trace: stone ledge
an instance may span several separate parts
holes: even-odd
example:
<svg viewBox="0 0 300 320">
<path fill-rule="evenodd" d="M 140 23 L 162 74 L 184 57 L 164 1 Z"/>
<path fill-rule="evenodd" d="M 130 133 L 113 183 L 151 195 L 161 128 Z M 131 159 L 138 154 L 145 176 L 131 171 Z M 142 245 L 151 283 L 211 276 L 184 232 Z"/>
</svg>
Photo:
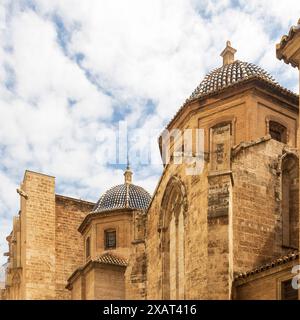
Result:
<svg viewBox="0 0 300 320">
<path fill-rule="evenodd" d="M 270 135 L 269 134 L 257 140 L 253 141 L 246 142 L 244 141 L 237 145 L 232 148 L 232 155 L 231 153 L 232 158 L 236 157 L 239 152 L 246 149 L 258 144 L 268 141 L 272 139 Z"/>
</svg>

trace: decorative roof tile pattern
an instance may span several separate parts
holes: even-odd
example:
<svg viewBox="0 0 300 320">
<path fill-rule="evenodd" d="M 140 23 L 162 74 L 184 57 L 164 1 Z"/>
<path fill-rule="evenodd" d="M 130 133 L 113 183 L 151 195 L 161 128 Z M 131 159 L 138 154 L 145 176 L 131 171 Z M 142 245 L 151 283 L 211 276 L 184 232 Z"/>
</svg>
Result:
<svg viewBox="0 0 300 320">
<path fill-rule="evenodd" d="M 204 79 L 191 95 L 189 101 L 207 94 L 215 92 L 239 82 L 254 76 L 268 81 L 278 85 L 274 78 L 264 70 L 256 65 L 251 63 L 250 63 L 237 60 L 232 63 L 225 65 L 212 71 L 206 75 Z"/>
<path fill-rule="evenodd" d="M 92 264 L 105 264 L 118 266 L 125 267 L 128 265 L 128 261 L 125 258 L 121 257 L 109 252 L 105 252 L 96 258 L 92 260 L 90 260 L 83 266 L 76 269 L 68 279 L 68 283 L 66 287 L 69 290 L 72 286 L 73 280 L 76 275 L 79 274 L 89 266 Z"/>
<path fill-rule="evenodd" d="M 297 259 L 299 256 L 299 252 L 294 252 L 274 260 L 269 263 L 262 265 L 252 270 L 245 272 L 241 273 L 237 273 L 234 278 L 236 280 L 247 278 L 252 275 L 254 275 L 264 271 L 275 267 L 286 263 Z"/>
<path fill-rule="evenodd" d="M 179 109 L 167 126 L 167 129 L 172 122 L 177 116 L 184 108 L 188 104 L 193 101 L 207 96 L 219 93 L 224 90 L 230 87 L 235 86 L 242 83 L 252 79 L 257 79 L 288 95 L 298 98 L 297 94 L 283 87 L 267 72 L 258 66 L 252 63 L 244 62 L 236 60 L 232 63 L 223 65 L 223 66 L 216 69 L 207 74 L 203 80 L 190 96 Z"/>
<path fill-rule="evenodd" d="M 106 264 L 122 266 L 127 266 L 128 263 L 127 260 L 121 257 L 119 257 L 111 253 L 107 252 L 97 257 L 94 261 L 99 263 Z"/>
<path fill-rule="evenodd" d="M 131 184 L 123 183 L 125 184 L 118 185 L 111 188 L 104 193 L 96 204 L 92 211 L 93 213 L 102 212 L 110 210 L 126 208 L 146 210 L 150 204 L 151 198 L 150 194 L 144 189 L 142 187 Z"/>
</svg>

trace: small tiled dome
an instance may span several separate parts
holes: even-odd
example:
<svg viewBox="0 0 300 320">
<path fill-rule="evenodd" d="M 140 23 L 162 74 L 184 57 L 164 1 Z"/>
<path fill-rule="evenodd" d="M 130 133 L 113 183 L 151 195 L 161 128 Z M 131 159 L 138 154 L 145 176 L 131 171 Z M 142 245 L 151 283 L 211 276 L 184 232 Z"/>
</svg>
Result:
<svg viewBox="0 0 300 320">
<path fill-rule="evenodd" d="M 115 186 L 106 191 L 100 198 L 94 207 L 93 212 L 102 212 L 117 209 L 127 208 L 134 209 L 146 210 L 150 204 L 151 198 L 150 194 L 144 189 L 142 187 L 135 185 L 131 183 L 131 172 L 128 168 L 125 172 L 125 183 L 120 185 Z"/>
<path fill-rule="evenodd" d="M 206 75 L 204 79 L 191 95 L 190 100 L 212 93 L 220 91 L 220 90 L 250 78 L 255 77 L 265 80 L 274 84 L 278 85 L 274 78 L 264 70 L 256 65 L 252 63 L 244 62 L 237 60 L 231 63 L 226 64 L 221 67 L 214 70 Z"/>
</svg>

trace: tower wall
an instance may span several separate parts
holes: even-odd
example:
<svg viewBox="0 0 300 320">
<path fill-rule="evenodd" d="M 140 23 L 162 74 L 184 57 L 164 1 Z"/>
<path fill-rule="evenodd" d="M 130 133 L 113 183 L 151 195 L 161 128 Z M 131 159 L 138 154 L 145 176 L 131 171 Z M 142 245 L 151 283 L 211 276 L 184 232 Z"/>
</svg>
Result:
<svg viewBox="0 0 300 320">
<path fill-rule="evenodd" d="M 280 163 L 280 158 L 284 153 L 284 144 L 278 142 L 271 139 L 272 140 L 263 141 L 244 149 L 234 156 L 232 167 L 233 167 L 234 186 L 233 191 L 233 226 L 234 248 L 234 268 L 235 272 L 245 272 L 296 249 L 283 246 L 283 234 L 281 180 L 282 173 L 279 171 Z"/>
<path fill-rule="evenodd" d="M 77 267 L 83 263 L 83 242 L 80 234 L 77 229 L 84 218 L 92 209 L 95 204 L 71 198 L 55 195 L 55 178 L 43 174 L 26 171 L 21 188 L 21 207 L 18 225 L 14 224 L 10 248 L 11 261 L 9 273 L 9 288 L 7 292 L 8 299 L 71 299 L 70 291 L 65 288 L 69 276 Z"/>
<path fill-rule="evenodd" d="M 56 221 L 55 212 L 55 178 L 34 172 L 26 171 L 23 184 L 21 189 L 27 194 L 28 199 L 22 198 L 21 214 L 22 242 L 22 255 L 23 281 L 22 286 L 24 299 L 55 299 L 55 225 Z"/>
<path fill-rule="evenodd" d="M 147 263 L 145 242 L 146 230 L 146 225 L 147 217 L 145 213 L 137 211 L 133 213 L 132 221 L 133 223 L 133 240 L 131 244 L 131 254 L 129 258 L 129 263 L 126 269 L 125 276 L 125 295 L 126 299 L 147 299 L 147 282 L 146 284 L 147 276 Z"/>
</svg>

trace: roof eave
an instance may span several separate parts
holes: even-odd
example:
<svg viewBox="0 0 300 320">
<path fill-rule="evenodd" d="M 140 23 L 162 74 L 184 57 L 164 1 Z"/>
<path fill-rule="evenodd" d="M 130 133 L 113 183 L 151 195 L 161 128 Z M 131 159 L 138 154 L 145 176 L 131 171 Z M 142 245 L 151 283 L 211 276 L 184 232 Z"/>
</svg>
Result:
<svg viewBox="0 0 300 320">
<path fill-rule="evenodd" d="M 288 97 L 292 97 L 290 98 L 295 99 L 295 102 L 298 106 L 298 102 L 299 96 L 295 93 L 277 84 L 272 83 L 259 77 L 253 76 L 252 76 L 225 87 L 217 91 L 210 92 L 206 94 L 199 96 L 189 100 L 189 99 L 181 106 L 175 115 L 168 124 L 165 129 L 170 130 L 172 126 L 177 119 L 187 106 L 198 101 L 199 102 L 204 100 L 208 98 L 211 98 L 224 93 L 233 89 L 235 89 L 240 86 L 242 87 L 244 85 L 251 82 L 263 83 L 268 85 L 278 93 L 281 95 L 285 95 Z"/>
<path fill-rule="evenodd" d="M 292 252 L 292 253 L 274 260 L 270 262 L 248 271 L 239 273 L 235 275 L 234 280 L 234 282 L 238 285 L 245 282 L 246 281 L 250 281 L 254 278 L 253 277 L 263 273 L 265 271 L 273 270 L 277 267 L 284 266 L 288 264 L 290 262 L 294 262 L 298 263 L 299 256 L 299 252 Z"/>
<path fill-rule="evenodd" d="M 300 35 L 300 20 L 299 18 L 297 25 L 290 28 L 288 35 L 286 35 L 282 36 L 280 43 L 276 44 L 276 55 L 279 60 L 283 60 L 285 63 L 290 64 L 294 67 L 298 67 L 299 69 L 300 54 L 299 49 L 300 43 L 299 39 Z"/>
<path fill-rule="evenodd" d="M 87 228 L 89 224 L 92 220 L 102 216 L 105 217 L 109 214 L 109 215 L 114 214 L 120 214 L 125 213 L 130 214 L 134 211 L 143 211 L 142 209 L 132 208 L 113 208 L 115 209 L 104 210 L 106 211 L 95 212 L 91 212 L 87 215 L 86 216 L 78 228 L 78 231 L 82 234 L 84 233 Z"/>
<path fill-rule="evenodd" d="M 75 280 L 84 272 L 90 267 L 90 269 L 97 266 L 101 265 L 102 266 L 106 266 L 122 268 L 127 268 L 127 264 L 122 264 L 108 263 L 101 261 L 94 260 L 90 260 L 87 262 L 82 266 L 77 268 L 71 275 L 67 280 L 67 284 L 65 288 L 69 290 L 72 290 L 72 287 Z"/>
</svg>

